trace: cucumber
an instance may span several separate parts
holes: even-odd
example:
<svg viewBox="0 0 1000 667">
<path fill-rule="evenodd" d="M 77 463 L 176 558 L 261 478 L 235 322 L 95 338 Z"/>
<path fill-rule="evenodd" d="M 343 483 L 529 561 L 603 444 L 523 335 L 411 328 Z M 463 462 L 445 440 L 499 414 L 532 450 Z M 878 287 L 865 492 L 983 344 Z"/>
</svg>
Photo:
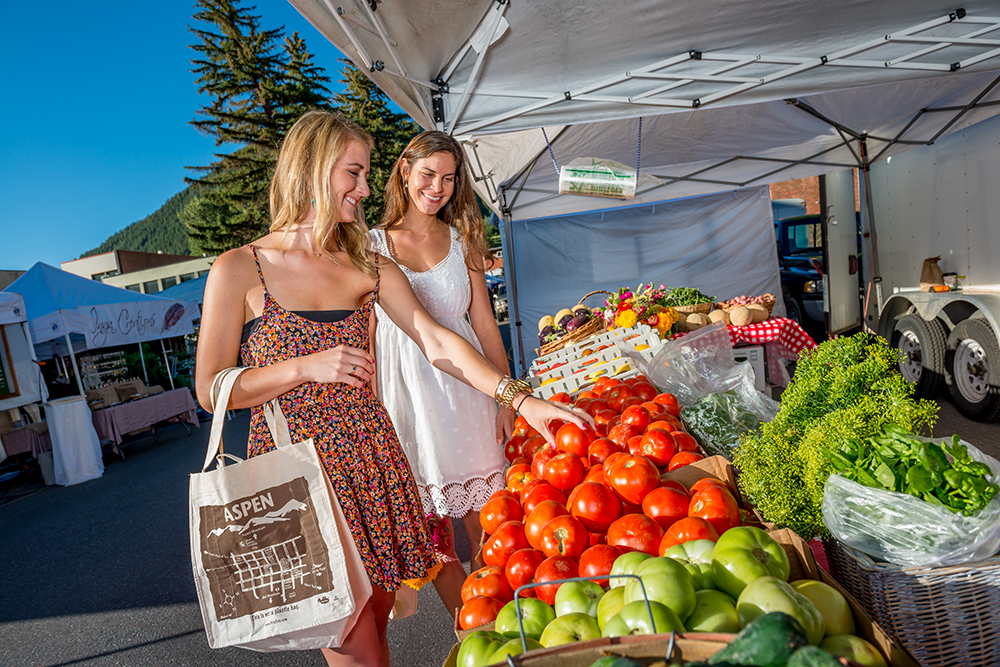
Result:
<svg viewBox="0 0 1000 667">
<path fill-rule="evenodd" d="M 798 649 L 789 659 L 786 663 L 787 667 L 842 667 L 841 663 L 835 656 L 824 650 L 814 646 L 805 646 Z"/>
<path fill-rule="evenodd" d="M 792 617 L 781 612 L 771 612 L 756 619 L 737 634 L 728 646 L 711 657 L 707 662 L 712 665 L 720 665 L 725 662 L 735 665 L 762 667 L 785 667 L 788 660 L 799 648 L 808 645 L 807 637 L 800 623 Z"/>
<path fill-rule="evenodd" d="M 613 655 L 600 658 L 591 664 L 590 667 L 644 667 L 643 664 L 622 656 L 615 656 Z"/>
</svg>

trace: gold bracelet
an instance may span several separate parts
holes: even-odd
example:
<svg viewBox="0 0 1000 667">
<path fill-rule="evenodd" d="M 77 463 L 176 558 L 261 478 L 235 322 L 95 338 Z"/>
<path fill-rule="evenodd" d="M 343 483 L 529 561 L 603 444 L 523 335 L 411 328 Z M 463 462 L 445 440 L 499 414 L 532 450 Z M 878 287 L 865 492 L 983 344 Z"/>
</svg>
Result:
<svg viewBox="0 0 1000 667">
<path fill-rule="evenodd" d="M 511 379 L 504 388 L 500 398 L 497 403 L 503 407 L 512 408 L 512 402 L 516 395 L 520 393 L 532 394 L 533 390 L 530 384 L 523 380 L 517 380 Z"/>
<path fill-rule="evenodd" d="M 503 376 L 498 383 L 494 393 L 495 403 L 496 401 L 499 405 L 502 401 L 502 397 L 505 390 L 509 384 L 514 379 L 509 376 Z"/>
</svg>

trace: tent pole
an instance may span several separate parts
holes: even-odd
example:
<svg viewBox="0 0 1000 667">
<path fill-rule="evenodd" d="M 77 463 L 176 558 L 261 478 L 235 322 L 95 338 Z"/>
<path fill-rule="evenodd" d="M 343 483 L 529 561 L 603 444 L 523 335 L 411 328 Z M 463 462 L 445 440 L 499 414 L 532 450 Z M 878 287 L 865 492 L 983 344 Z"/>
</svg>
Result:
<svg viewBox="0 0 1000 667">
<path fill-rule="evenodd" d="M 70 338 L 70 334 L 66 333 L 64 337 L 66 341 L 76 379 L 79 392 L 79 395 L 84 396 L 86 395 L 83 387 L 79 370 Z"/>
<path fill-rule="evenodd" d="M 142 364 L 143 375 L 145 384 L 148 386 L 148 377 L 144 360 L 144 356 L 142 346 L 142 342 L 137 343 L 139 347 L 141 366 Z"/>
<path fill-rule="evenodd" d="M 174 383 L 173 376 L 170 370 L 170 365 L 168 355 L 162 337 L 161 340 L 161 348 L 163 352 L 164 359 L 167 371 L 169 382 L 170 380 L 171 390 L 175 389 Z"/>
<path fill-rule="evenodd" d="M 39 381 L 40 402 L 47 402 L 49 397 L 47 385 L 45 381 L 30 332 L 29 323 L 26 321 L 22 323 L 22 328 L 32 360 L 38 373 Z"/>
<path fill-rule="evenodd" d="M 514 266 L 512 215 L 506 203 L 506 190 L 501 188 L 499 192 L 501 199 L 501 210 L 503 214 L 504 232 L 503 257 L 505 279 L 508 285 L 508 300 L 512 307 L 507 325 L 516 327 L 516 336 L 518 352 L 518 361 L 515 365 L 515 374 L 519 377 L 524 374 L 525 366 L 525 356 L 517 292 L 516 274 Z M 511 329 L 512 343 L 515 336 L 515 330 Z"/>
</svg>

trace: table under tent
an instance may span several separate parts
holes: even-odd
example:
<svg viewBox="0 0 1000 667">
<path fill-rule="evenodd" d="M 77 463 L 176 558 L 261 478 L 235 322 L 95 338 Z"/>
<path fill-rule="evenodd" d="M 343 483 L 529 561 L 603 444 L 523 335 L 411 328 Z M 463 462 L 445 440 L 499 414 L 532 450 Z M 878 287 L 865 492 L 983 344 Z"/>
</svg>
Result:
<svg viewBox="0 0 1000 667">
<path fill-rule="evenodd" d="M 480 195 L 501 220 L 516 369 L 522 372 L 533 358 L 536 319 L 594 289 L 637 284 L 648 276 L 667 275 L 674 284 L 695 284 L 729 299 L 727 275 L 752 266 L 751 287 L 775 293 L 776 255 L 770 212 L 750 204 L 733 216 L 734 201 L 757 202 L 766 183 L 826 174 L 831 211 L 854 206 L 852 169 L 860 169 L 863 232 L 874 233 L 875 225 L 865 201 L 866 166 L 972 125 L 1000 112 L 1000 50 L 996 39 L 1000 26 L 995 3 L 981 0 L 957 8 L 934 0 L 851 0 L 833 5 L 815 0 L 777 0 L 764 4 L 721 0 L 708 12 L 694 1 L 508 3 L 500 0 L 387 2 L 292 0 L 292 4 L 424 128 L 447 131 L 463 141 Z M 634 196 L 627 200 L 569 194 L 566 167 L 587 159 L 615 162 L 633 171 Z M 877 315 L 856 304 L 858 277 L 847 267 L 826 267 L 829 330 L 845 330 Z M 705 245 L 697 254 L 664 252 L 665 244 L 646 249 L 650 238 L 678 238 L 687 229 Z M 864 282 L 870 286 L 878 266 L 865 261 Z"/>
</svg>

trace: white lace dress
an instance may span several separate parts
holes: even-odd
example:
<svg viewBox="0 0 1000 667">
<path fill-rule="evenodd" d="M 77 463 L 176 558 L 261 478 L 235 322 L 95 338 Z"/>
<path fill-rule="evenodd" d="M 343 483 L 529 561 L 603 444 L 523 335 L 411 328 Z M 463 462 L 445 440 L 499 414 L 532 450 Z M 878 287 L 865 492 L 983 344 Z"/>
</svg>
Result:
<svg viewBox="0 0 1000 667">
<path fill-rule="evenodd" d="M 376 339 L 377 369 L 380 395 L 390 415 L 413 472 L 425 510 L 442 516 L 461 517 L 473 510 L 480 510 L 490 495 L 504 486 L 503 473 L 506 462 L 501 445 L 496 442 L 496 406 L 493 399 L 432 366 L 411 339 L 397 327 L 380 307 L 376 306 L 378 319 Z M 482 353 L 482 349 L 473 328 L 466 318 L 471 302 L 471 288 L 462 241 L 453 228 L 449 254 L 442 262 L 425 272 L 419 272 L 400 266 L 421 303 L 439 323 L 462 336 Z M 391 257 L 383 230 L 371 230 L 370 235 L 374 249 L 386 258 Z"/>
</svg>

